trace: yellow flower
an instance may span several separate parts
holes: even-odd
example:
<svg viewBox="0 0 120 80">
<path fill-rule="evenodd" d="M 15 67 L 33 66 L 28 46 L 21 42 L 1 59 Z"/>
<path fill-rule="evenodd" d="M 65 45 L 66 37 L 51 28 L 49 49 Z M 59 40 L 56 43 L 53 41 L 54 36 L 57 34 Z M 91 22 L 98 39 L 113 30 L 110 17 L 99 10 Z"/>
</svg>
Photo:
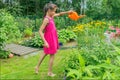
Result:
<svg viewBox="0 0 120 80">
<path fill-rule="evenodd" d="M 95 24 L 95 25 L 99 25 L 102 24 L 98 22 L 96 23 Z"/>
<path fill-rule="evenodd" d="M 84 25 L 82 25 L 78 24 L 73 30 L 75 32 L 83 31 L 83 29 Z"/>
</svg>

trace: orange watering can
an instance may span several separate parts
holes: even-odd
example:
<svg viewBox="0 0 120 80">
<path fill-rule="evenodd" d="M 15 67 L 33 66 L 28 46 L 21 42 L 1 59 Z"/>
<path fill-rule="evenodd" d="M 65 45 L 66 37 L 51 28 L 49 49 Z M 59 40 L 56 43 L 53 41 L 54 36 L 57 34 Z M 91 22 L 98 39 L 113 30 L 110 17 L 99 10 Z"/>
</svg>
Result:
<svg viewBox="0 0 120 80">
<path fill-rule="evenodd" d="M 73 11 L 75 12 L 70 13 L 68 16 L 69 18 L 73 20 L 77 20 L 84 17 L 86 15 L 80 15 L 80 16 L 76 13 L 78 12 Z"/>
</svg>

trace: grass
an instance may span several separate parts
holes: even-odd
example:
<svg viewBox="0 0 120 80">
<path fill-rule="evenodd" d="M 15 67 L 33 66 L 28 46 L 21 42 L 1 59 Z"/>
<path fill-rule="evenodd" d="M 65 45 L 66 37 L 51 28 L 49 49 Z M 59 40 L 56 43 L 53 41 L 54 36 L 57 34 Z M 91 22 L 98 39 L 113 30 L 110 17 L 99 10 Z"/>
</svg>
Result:
<svg viewBox="0 0 120 80">
<path fill-rule="evenodd" d="M 5 80 L 9 79 L 20 80 L 18 79 L 27 80 L 63 80 L 64 76 L 64 65 L 65 65 L 63 61 L 65 61 L 63 60 L 68 57 L 66 56 L 73 50 L 68 49 L 66 50 L 59 50 L 57 54 L 56 55 L 54 62 L 53 68 L 53 72 L 57 74 L 56 76 L 52 78 L 53 77 L 48 77 L 47 74 L 48 70 L 49 56 L 46 57 L 40 67 L 39 73 L 37 76 L 34 72 L 34 68 L 38 62 L 40 55 L 41 51 L 37 54 L 33 55 L 29 54 L 31 55 L 21 56 L 22 57 L 14 56 L 13 58 L 5 59 L 0 59 L 1 64 L 0 79 L 5 79 Z"/>
<path fill-rule="evenodd" d="M 66 57 L 70 54 L 69 53 L 73 51 L 72 49 L 67 49 L 63 50 L 59 50 L 58 53 L 57 53 L 54 61 L 53 70 L 54 73 L 57 74 L 56 76 L 52 78 L 53 77 L 49 77 L 47 76 L 48 68 L 49 60 L 49 56 L 46 57 L 40 67 L 39 73 L 37 76 L 34 72 L 34 68 L 38 62 L 40 55 L 40 53 L 42 53 L 40 50 L 38 53 L 34 54 L 33 53 L 28 55 L 19 57 L 20 56 L 15 56 L 12 58 L 4 59 L 0 59 L 0 80 L 9 80 L 7 79 L 11 80 L 9 79 L 14 80 L 63 80 L 64 78 L 64 68 L 65 64 L 64 62 L 65 58 L 68 58 Z M 119 47 L 120 47 L 120 46 L 116 46 Z"/>
</svg>

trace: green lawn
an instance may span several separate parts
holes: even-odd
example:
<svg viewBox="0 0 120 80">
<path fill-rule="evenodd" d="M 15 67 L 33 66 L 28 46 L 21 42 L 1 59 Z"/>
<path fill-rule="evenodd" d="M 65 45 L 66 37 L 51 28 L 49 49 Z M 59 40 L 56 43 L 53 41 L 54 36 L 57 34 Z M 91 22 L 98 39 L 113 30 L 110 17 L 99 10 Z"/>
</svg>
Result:
<svg viewBox="0 0 120 80">
<path fill-rule="evenodd" d="M 34 72 L 34 68 L 36 65 L 40 56 L 41 50 L 38 54 L 32 55 L 31 54 L 29 55 L 20 57 L 16 56 L 13 57 L 15 58 L 3 59 L 0 60 L 1 64 L 1 69 L 0 74 L 1 79 L 13 79 L 15 80 L 22 79 L 26 80 L 27 79 L 45 80 L 63 80 L 64 73 L 63 75 L 64 67 L 65 64 L 63 62 L 66 57 L 67 59 L 67 55 L 73 50 L 67 49 L 65 50 L 59 50 L 57 54 L 56 55 L 53 68 L 53 72 L 58 75 L 56 75 L 56 76 L 52 78 L 47 76 L 48 69 L 49 57 L 49 56 L 46 57 L 42 64 L 40 68 L 39 74 L 37 76 Z"/>
</svg>

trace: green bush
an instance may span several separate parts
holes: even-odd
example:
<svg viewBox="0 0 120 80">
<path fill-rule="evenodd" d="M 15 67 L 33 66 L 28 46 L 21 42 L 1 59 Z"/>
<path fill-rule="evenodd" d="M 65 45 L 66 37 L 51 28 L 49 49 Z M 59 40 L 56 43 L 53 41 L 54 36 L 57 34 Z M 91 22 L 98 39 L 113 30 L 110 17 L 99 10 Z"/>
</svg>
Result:
<svg viewBox="0 0 120 80">
<path fill-rule="evenodd" d="M 0 52 L 1 50 L 0 55 L 1 58 L 6 58 L 7 55 L 8 57 L 8 53 L 3 50 L 5 44 L 11 42 L 16 41 L 21 38 L 21 35 L 18 27 L 16 26 L 18 25 L 16 21 L 15 23 L 15 18 L 5 10 L 1 9 L 0 10 Z"/>
<path fill-rule="evenodd" d="M 3 50 L 5 45 L 7 41 L 7 37 L 8 38 L 6 34 L 5 33 L 5 29 L 1 28 L 0 29 L 0 58 L 7 58 L 8 54 L 8 53 Z M 1 26 L 3 24 L 1 23 L 0 23 Z"/>
<path fill-rule="evenodd" d="M 76 57 L 74 58 L 78 60 L 77 63 L 78 65 L 79 63 L 79 67 L 77 69 L 69 67 L 69 68 L 66 69 L 68 70 L 67 73 L 66 77 L 67 75 L 67 80 L 75 79 L 76 80 L 82 79 L 84 80 L 93 79 L 97 80 L 95 79 L 100 80 L 98 79 L 102 80 L 107 79 L 105 80 L 114 79 L 119 79 L 120 75 L 120 68 L 119 66 L 114 64 L 112 61 L 113 61 L 112 58 L 107 57 L 109 58 L 105 59 L 103 63 L 95 65 L 91 64 L 87 65 L 86 64 L 87 61 L 85 57 L 80 54 L 84 54 L 80 51 L 82 50 L 76 50 L 76 51 L 75 53 L 73 52 L 75 55 L 72 56 Z M 75 62 L 72 61 L 66 64 L 72 64 L 76 62 L 76 60 L 73 61 Z M 117 58 L 114 60 L 118 59 L 117 60 L 119 64 L 120 61 L 119 62 L 118 60 L 120 60 L 120 59 L 118 58 Z M 71 60 L 71 57 L 68 59 Z"/>
<path fill-rule="evenodd" d="M 119 57 L 120 50 L 119 48 L 110 46 L 111 47 L 112 47 L 111 49 L 111 50 L 106 47 L 108 47 L 108 46 L 106 46 L 102 45 L 102 46 L 95 50 L 93 46 L 93 49 L 91 51 L 87 49 L 87 46 L 86 49 L 81 47 L 81 49 L 76 50 L 78 49 L 72 50 L 74 51 L 70 53 L 72 54 L 68 54 L 70 55 L 65 59 L 65 71 L 67 78 L 67 80 L 76 79 L 74 80 L 84 79 L 82 80 L 91 79 L 101 79 L 99 80 L 108 79 L 119 79 L 120 75 L 120 55 Z M 114 48 L 116 52 L 115 51 L 114 53 L 112 48 L 114 47 Z M 111 53 L 110 50 L 111 51 L 113 51 Z M 100 46 L 99 44 L 98 46 Z"/>
<path fill-rule="evenodd" d="M 61 29 L 63 30 L 59 30 L 58 33 L 58 37 L 61 42 L 62 39 L 63 42 L 67 42 L 72 40 L 76 40 L 76 35 L 73 31 L 65 29 Z"/>
<path fill-rule="evenodd" d="M 6 42 L 10 42 L 15 41 L 20 38 L 21 38 L 21 36 L 18 26 L 17 28 L 18 23 L 16 21 L 15 23 L 15 18 L 10 14 L 6 11 L 2 9 L 0 11 L 1 12 L 0 15 L 0 33 L 1 33 L 0 37 L 1 39 L 0 40 L 3 40 L 0 42 L 4 42 L 2 43 Z"/>
<path fill-rule="evenodd" d="M 74 21 L 67 17 L 67 15 L 64 16 L 60 17 L 58 17 L 54 18 L 57 29 L 67 29 L 67 28 L 76 24 L 76 22 L 80 22 L 82 20 Z"/>
<path fill-rule="evenodd" d="M 33 29 L 34 31 L 38 31 L 40 27 L 42 24 L 42 22 L 43 18 L 36 18 L 35 23 L 36 21 L 36 25 Z"/>
<path fill-rule="evenodd" d="M 40 33 L 35 33 L 35 36 L 33 38 L 23 41 L 22 45 L 33 47 L 35 47 L 39 48 L 43 46 L 43 42 L 39 34 Z"/>
<path fill-rule="evenodd" d="M 3 31 L 2 34 L 6 34 L 8 41 L 14 41 L 14 39 L 22 37 L 21 36 L 18 26 L 17 28 L 18 23 L 16 21 L 15 23 L 15 18 L 4 10 L 0 10 L 1 14 L 0 12 L 0 19 L 1 29 L 4 29 L 4 33 Z"/>
<path fill-rule="evenodd" d="M 106 25 L 106 23 L 97 21 L 94 22 L 88 23 L 80 25 L 76 25 L 78 26 L 74 28 L 77 35 L 78 46 L 76 50 L 76 52 L 72 52 L 70 55 L 72 56 L 68 56 L 68 57 L 65 64 L 66 64 L 67 68 L 66 66 L 65 72 L 67 69 L 67 76 L 68 80 L 74 79 L 76 80 L 83 79 L 98 79 L 102 80 L 107 79 L 119 79 L 120 77 L 120 67 L 119 69 L 120 63 L 119 65 L 120 59 L 120 49 L 117 47 L 110 44 L 106 42 L 105 43 L 104 32 L 104 28 L 108 27 L 104 25 Z M 78 65 L 76 67 L 76 64 L 80 64 Z M 79 56 L 76 56 L 77 55 Z"/>
<path fill-rule="evenodd" d="M 3 58 L 8 58 L 8 56 L 10 53 L 6 51 L 0 50 L 0 58 L 5 59 Z"/>
<path fill-rule="evenodd" d="M 19 29 L 21 32 L 21 33 L 24 32 L 25 29 L 28 28 L 28 27 L 33 29 L 35 24 L 35 21 L 31 19 L 30 19 L 27 17 L 16 17 L 16 19 L 15 19 L 18 24 L 19 25 L 17 25 Z"/>
<path fill-rule="evenodd" d="M 59 42 L 63 43 L 63 44 L 67 42 L 72 40 L 76 40 L 76 36 L 74 32 L 73 31 L 62 29 L 64 30 L 59 30 L 58 33 L 59 38 L 58 36 L 59 40 Z M 27 46 L 36 47 L 42 47 L 43 43 L 43 42 L 39 34 L 37 33 L 35 33 L 35 36 L 30 39 L 23 41 L 23 43 L 22 44 Z"/>
<path fill-rule="evenodd" d="M 59 39 L 59 43 L 62 43 L 62 45 L 68 42 L 64 39 Z"/>
<path fill-rule="evenodd" d="M 78 52 L 77 51 L 73 49 L 73 51 L 69 53 L 69 54 L 65 60 L 65 63 L 69 63 L 71 64 L 66 64 L 65 67 L 66 71 L 68 68 L 74 69 L 78 69 L 80 65 L 79 65 Z"/>
<path fill-rule="evenodd" d="M 26 28 L 24 31 L 24 35 L 25 37 L 29 37 L 33 35 L 32 28 Z"/>
<path fill-rule="evenodd" d="M 85 58 L 87 60 L 86 64 L 87 62 L 87 65 L 91 64 L 94 65 L 102 63 L 103 61 L 107 59 L 107 57 L 114 58 L 115 56 L 115 54 L 113 53 L 111 53 L 111 49 L 113 48 L 111 48 L 106 44 L 105 43 L 104 38 L 105 40 L 103 33 L 104 35 L 104 28 L 106 28 L 107 27 L 105 22 L 95 21 L 81 25 L 78 25 L 78 27 L 74 28 L 79 31 L 75 33 L 77 33 L 77 37 L 78 47 L 84 54 L 82 54 Z M 81 31 L 78 30 L 80 29 Z"/>
<path fill-rule="evenodd" d="M 0 0 L 0 9 L 6 9 L 10 14 L 14 16 L 18 16 L 22 15 L 23 9 L 22 11 L 23 8 L 18 1 L 14 0 L 13 2 L 11 1 L 6 1 Z"/>
<path fill-rule="evenodd" d="M 34 31 L 38 31 L 40 27 L 41 23 L 42 25 L 42 20 L 44 19 L 40 18 L 36 18 L 36 16 L 30 16 L 32 17 L 27 16 L 25 17 L 16 17 L 16 22 L 18 22 L 18 26 L 22 34 L 23 31 L 24 33 L 24 31 L 27 27 L 32 28 L 33 33 Z"/>
<path fill-rule="evenodd" d="M 36 33 L 32 40 L 32 43 L 30 45 L 34 47 L 42 47 L 43 46 L 43 42 L 39 34 L 40 33 Z"/>
<path fill-rule="evenodd" d="M 6 29 L 0 28 L 0 51 L 3 50 L 5 44 L 7 40 L 7 37 L 5 33 L 4 34 L 5 30 Z"/>
<path fill-rule="evenodd" d="M 56 17 L 55 19 L 54 17 L 55 24 L 58 30 L 59 29 L 65 28 L 66 24 L 65 26 L 65 19 L 62 17 Z"/>
</svg>

